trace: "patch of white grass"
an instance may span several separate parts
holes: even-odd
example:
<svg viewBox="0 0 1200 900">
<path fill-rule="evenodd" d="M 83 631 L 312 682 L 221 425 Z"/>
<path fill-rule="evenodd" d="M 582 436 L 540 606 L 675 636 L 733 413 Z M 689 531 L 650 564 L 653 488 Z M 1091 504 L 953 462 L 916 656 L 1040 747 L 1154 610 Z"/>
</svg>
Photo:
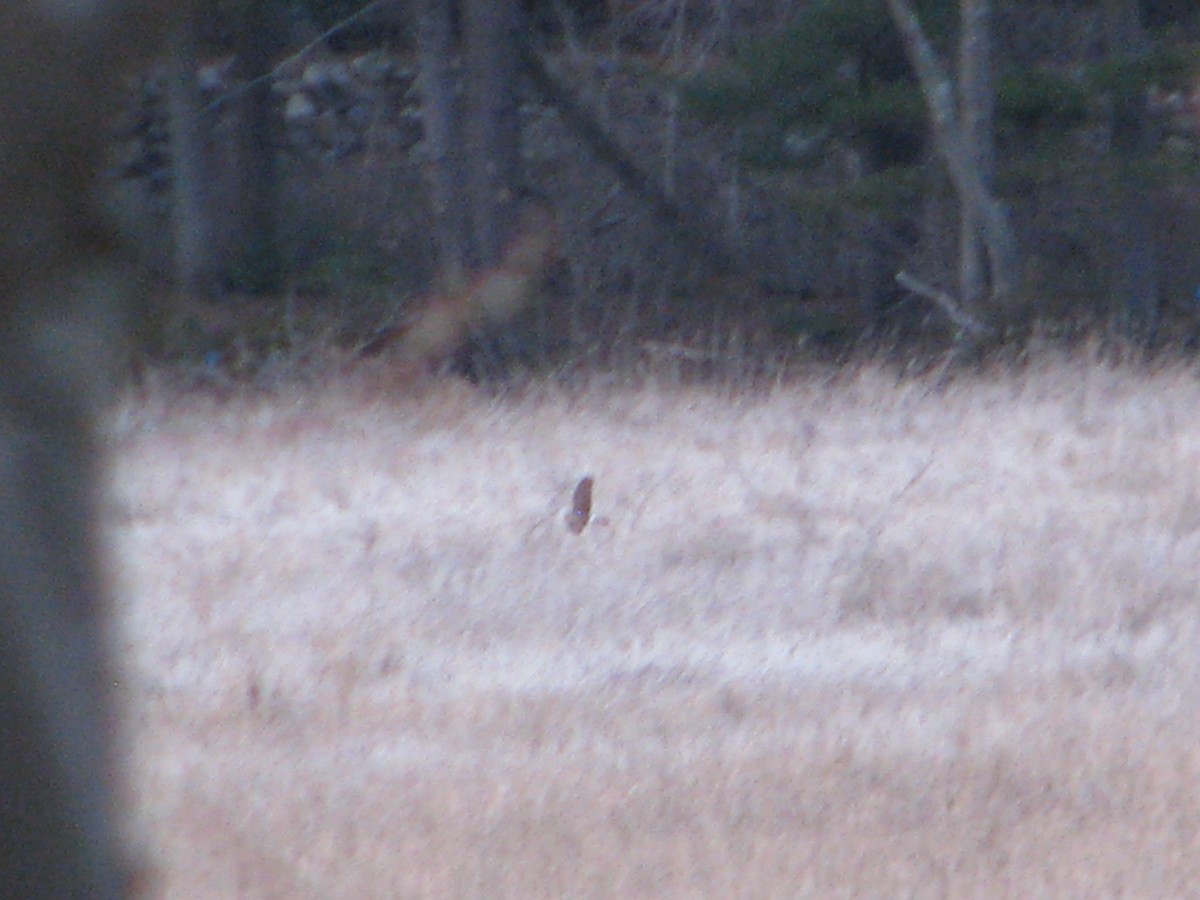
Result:
<svg viewBox="0 0 1200 900">
<path fill-rule="evenodd" d="M 528 390 L 499 400 L 450 384 L 408 399 L 368 397 L 348 386 L 222 399 L 156 390 L 115 413 L 111 520 L 124 599 L 119 611 L 138 827 L 156 855 L 164 897 L 627 896 L 818 896 L 1013 893 L 1168 893 L 1200 877 L 1194 822 L 1200 577 L 1200 380 L 1184 366 L 1147 371 L 1055 358 L 1014 373 L 910 381 L 870 366 L 836 377 L 806 377 L 759 392 L 671 385 Z M 591 523 L 576 537 L 562 521 L 582 475 L 596 478 Z M 1133 832 L 1165 849 L 1152 860 L 1126 852 Z"/>
</svg>

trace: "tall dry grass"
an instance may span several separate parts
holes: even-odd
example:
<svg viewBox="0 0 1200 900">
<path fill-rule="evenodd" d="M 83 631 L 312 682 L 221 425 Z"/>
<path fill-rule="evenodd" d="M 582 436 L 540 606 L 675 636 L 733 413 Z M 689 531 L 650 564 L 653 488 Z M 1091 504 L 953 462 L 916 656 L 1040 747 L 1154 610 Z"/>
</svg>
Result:
<svg viewBox="0 0 1200 900">
<path fill-rule="evenodd" d="M 791 378 L 763 388 L 595 380 L 589 388 L 532 385 L 498 398 L 449 384 L 406 399 L 364 395 L 351 384 L 220 398 L 159 387 L 128 400 L 113 418 L 112 538 L 127 599 L 120 611 L 135 829 L 156 867 L 162 897 L 491 897 L 1184 896 L 1200 879 L 1200 747 L 1195 686 L 1200 675 L 1200 382 L 1191 366 L 1114 366 L 1086 354 L 1041 359 L 1013 372 L 903 379 L 880 365 Z M 582 475 L 595 477 L 593 517 L 578 537 L 563 522 Z"/>
</svg>

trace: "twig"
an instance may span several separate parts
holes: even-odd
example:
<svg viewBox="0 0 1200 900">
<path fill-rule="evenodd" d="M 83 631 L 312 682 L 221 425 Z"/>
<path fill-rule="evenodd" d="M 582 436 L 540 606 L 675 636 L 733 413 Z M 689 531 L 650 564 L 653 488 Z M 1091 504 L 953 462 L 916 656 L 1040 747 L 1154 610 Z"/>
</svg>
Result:
<svg viewBox="0 0 1200 900">
<path fill-rule="evenodd" d="M 899 271 L 894 280 L 902 287 L 916 295 L 926 298 L 937 305 L 959 329 L 975 337 L 983 337 L 990 333 L 989 327 L 963 310 L 949 295 L 923 283 L 905 271 Z"/>
<path fill-rule="evenodd" d="M 890 503 L 894 503 L 902 497 L 914 486 L 921 480 L 931 467 L 935 458 L 931 456 L 927 462 L 918 470 L 900 490 L 893 495 Z"/>
<path fill-rule="evenodd" d="M 274 78 L 287 66 L 293 62 L 302 58 L 318 46 L 362 17 L 382 6 L 388 0 L 372 0 L 370 2 L 332 26 L 300 49 L 286 57 L 268 72 L 243 84 L 210 102 L 204 109 L 205 113 L 211 111 L 226 103 L 239 97 L 260 83 Z"/>
</svg>

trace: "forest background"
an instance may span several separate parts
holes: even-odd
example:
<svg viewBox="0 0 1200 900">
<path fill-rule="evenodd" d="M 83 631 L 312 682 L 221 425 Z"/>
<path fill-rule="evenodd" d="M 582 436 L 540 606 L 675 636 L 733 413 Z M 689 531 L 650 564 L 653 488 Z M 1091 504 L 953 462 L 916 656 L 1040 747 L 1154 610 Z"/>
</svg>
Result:
<svg viewBox="0 0 1200 900">
<path fill-rule="evenodd" d="M 541 301 L 502 327 L 478 329 L 457 363 L 474 377 L 586 358 L 672 353 L 703 365 L 735 348 L 755 360 L 808 351 L 837 356 L 863 344 L 939 350 L 1046 331 L 1118 330 L 1143 342 L 1190 346 L 1195 340 L 1200 260 L 1194 249 L 1200 221 L 1200 15 L 1186 2 L 949 2 L 740 2 L 736 0 L 495 4 L 254 0 L 216 4 L 178 29 L 169 60 L 136 85 L 121 128 L 114 178 L 120 203 L 155 267 L 183 301 L 146 317 L 145 344 L 152 354 L 242 373 L 315 342 L 353 349 L 410 313 L 440 284 L 495 263 L 517 197 L 532 193 L 552 206 L 561 224 L 563 263 Z"/>
</svg>

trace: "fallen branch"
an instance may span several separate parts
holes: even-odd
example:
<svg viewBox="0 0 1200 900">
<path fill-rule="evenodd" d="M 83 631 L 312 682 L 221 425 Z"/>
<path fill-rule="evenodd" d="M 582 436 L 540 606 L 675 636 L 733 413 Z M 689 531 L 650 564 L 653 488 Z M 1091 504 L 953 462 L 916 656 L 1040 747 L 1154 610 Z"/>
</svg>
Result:
<svg viewBox="0 0 1200 900">
<path fill-rule="evenodd" d="M 923 283 L 905 271 L 899 271 L 894 280 L 902 287 L 914 294 L 930 300 L 942 310 L 956 327 L 973 337 L 983 337 L 989 334 L 991 330 L 987 325 L 970 315 L 959 306 L 954 299 L 947 294 Z"/>
</svg>

